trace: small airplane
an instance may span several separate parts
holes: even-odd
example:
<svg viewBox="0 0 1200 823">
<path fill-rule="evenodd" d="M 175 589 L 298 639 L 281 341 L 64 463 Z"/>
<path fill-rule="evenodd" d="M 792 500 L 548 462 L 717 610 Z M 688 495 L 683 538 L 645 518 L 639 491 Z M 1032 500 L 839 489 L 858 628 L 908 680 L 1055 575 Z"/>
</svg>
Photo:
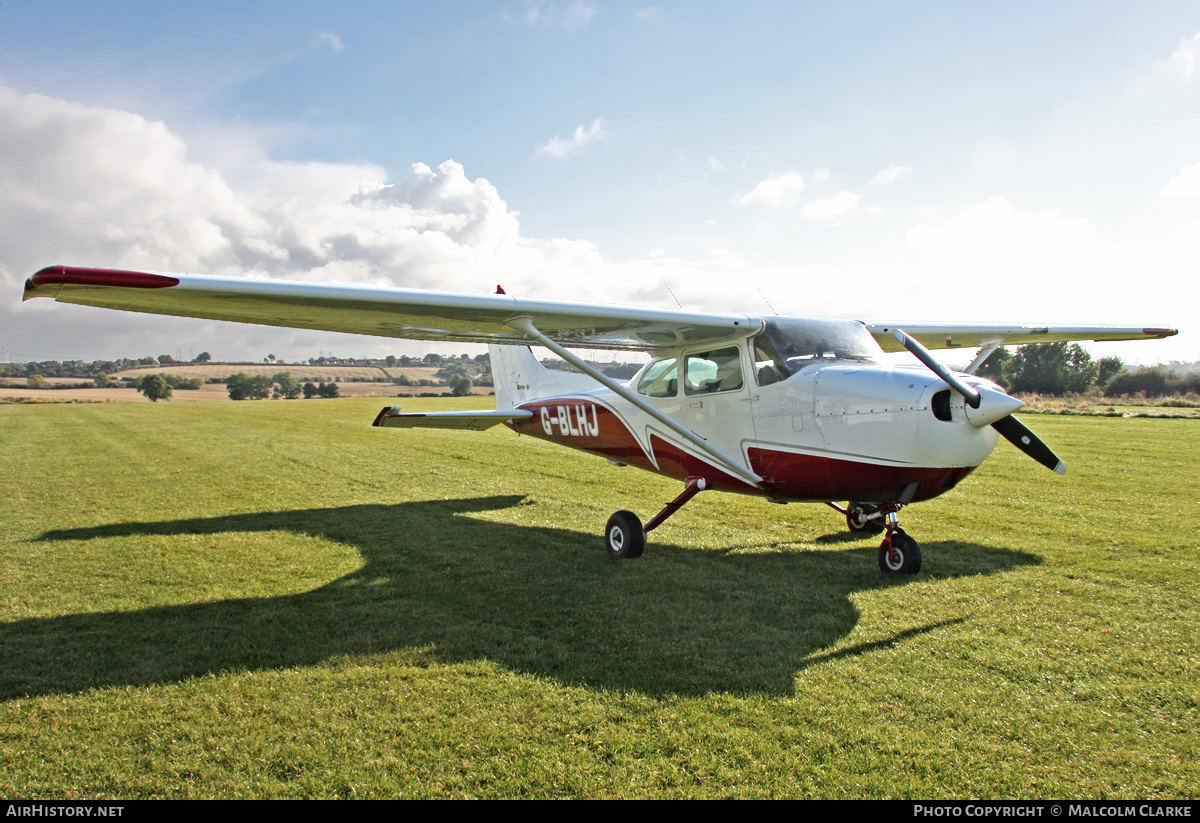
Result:
<svg viewBox="0 0 1200 823">
<path fill-rule="evenodd" d="M 823 502 L 843 514 L 851 532 L 884 534 L 877 558 L 883 573 L 916 573 L 922 564 L 920 546 L 899 524 L 902 507 L 949 492 L 988 457 L 1001 436 L 1041 464 L 1063 474 L 1066 466 L 1043 441 L 1011 415 L 1024 404 L 974 372 L 999 346 L 1079 340 L 1105 341 L 1165 338 L 1178 332 L 1171 328 L 1095 326 L 1020 326 L 985 324 L 914 324 L 696 312 L 514 297 L 503 292 L 480 294 L 56 266 L 42 269 L 25 282 L 23 300 L 38 297 L 111 309 L 398 338 L 489 344 L 496 395 L 496 410 L 412 413 L 388 406 L 375 419 L 374 426 L 483 430 L 496 425 L 683 481 L 683 491 L 645 524 L 631 511 L 614 512 L 603 531 L 608 552 L 615 559 L 640 557 L 649 534 L 700 492 L 709 489 L 762 496 L 773 502 Z M 652 359 L 629 381 L 614 380 L 567 349 L 646 351 Z M 980 347 L 963 372 L 954 372 L 933 358 L 929 349 Z M 530 345 L 542 345 L 575 367 L 579 373 L 547 369 L 534 356 Z M 883 353 L 909 351 L 927 368 L 888 364 Z"/>
</svg>

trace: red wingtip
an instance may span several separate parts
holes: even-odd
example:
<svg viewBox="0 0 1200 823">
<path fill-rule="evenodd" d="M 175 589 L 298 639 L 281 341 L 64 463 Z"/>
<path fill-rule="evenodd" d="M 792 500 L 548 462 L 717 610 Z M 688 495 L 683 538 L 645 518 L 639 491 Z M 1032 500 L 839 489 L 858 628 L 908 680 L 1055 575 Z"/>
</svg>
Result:
<svg viewBox="0 0 1200 823">
<path fill-rule="evenodd" d="M 39 291 L 53 286 L 72 285 L 151 289 L 172 287 L 178 285 L 180 281 L 176 278 L 164 275 L 132 271 L 74 267 L 57 265 L 43 268 L 26 281 L 22 300 L 40 296 Z"/>
<path fill-rule="evenodd" d="M 505 290 L 503 289 L 501 285 L 497 285 L 495 294 L 506 294 Z"/>
</svg>

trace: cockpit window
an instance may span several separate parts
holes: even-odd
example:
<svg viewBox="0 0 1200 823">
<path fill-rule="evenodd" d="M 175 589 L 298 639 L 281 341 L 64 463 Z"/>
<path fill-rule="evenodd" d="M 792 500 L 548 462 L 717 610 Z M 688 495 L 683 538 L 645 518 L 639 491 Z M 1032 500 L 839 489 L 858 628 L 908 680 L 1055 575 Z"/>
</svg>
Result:
<svg viewBox="0 0 1200 823">
<path fill-rule="evenodd" d="M 686 357 L 686 369 L 685 390 L 688 395 L 694 395 L 742 389 L 743 383 L 740 353 L 737 345 L 711 351 L 691 354 Z"/>
<path fill-rule="evenodd" d="M 861 323 L 855 321 L 781 318 L 764 318 L 764 330 L 752 340 L 757 382 L 760 387 L 786 379 L 804 367 L 816 362 L 834 360 L 871 361 L 877 358 L 882 352 L 875 340 Z"/>
<path fill-rule="evenodd" d="M 640 394 L 651 397 L 673 397 L 677 395 L 678 389 L 676 358 L 669 358 L 651 363 L 647 368 L 639 382 L 637 390 Z"/>
</svg>

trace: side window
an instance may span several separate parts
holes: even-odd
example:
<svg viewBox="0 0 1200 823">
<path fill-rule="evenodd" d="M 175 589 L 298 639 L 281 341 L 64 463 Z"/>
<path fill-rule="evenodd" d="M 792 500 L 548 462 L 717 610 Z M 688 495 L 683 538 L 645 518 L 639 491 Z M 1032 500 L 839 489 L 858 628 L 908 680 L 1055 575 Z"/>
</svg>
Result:
<svg viewBox="0 0 1200 823">
<path fill-rule="evenodd" d="M 639 382 L 637 390 L 640 394 L 650 397 L 675 397 L 678 391 L 677 362 L 673 357 L 652 363 L 648 368 Z"/>
<path fill-rule="evenodd" d="M 759 338 L 754 340 L 754 354 L 756 381 L 759 386 L 764 386 L 778 382 L 783 379 L 773 357 L 758 344 Z M 784 374 L 788 374 L 785 369 Z"/>
<path fill-rule="evenodd" d="M 686 357 L 686 367 L 685 390 L 688 395 L 693 395 L 738 390 L 743 386 L 742 370 L 739 350 L 736 345 L 712 351 L 692 354 Z"/>
</svg>

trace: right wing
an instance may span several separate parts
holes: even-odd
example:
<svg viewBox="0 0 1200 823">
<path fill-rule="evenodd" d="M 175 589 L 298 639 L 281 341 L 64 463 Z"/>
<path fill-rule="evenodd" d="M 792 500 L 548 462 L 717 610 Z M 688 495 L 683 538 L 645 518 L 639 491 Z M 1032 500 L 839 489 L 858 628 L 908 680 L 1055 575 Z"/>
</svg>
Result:
<svg viewBox="0 0 1200 823">
<path fill-rule="evenodd" d="M 762 321 L 744 315 L 707 313 L 555 300 L 518 298 L 504 294 L 477 294 L 274 280 L 157 273 L 54 266 L 40 270 L 26 282 L 23 298 L 48 297 L 63 302 L 129 311 L 409 339 L 528 345 L 529 337 L 504 324 L 510 319 L 526 316 L 551 340 L 569 347 L 646 351 L 747 336 L 761 329 Z"/>
</svg>

